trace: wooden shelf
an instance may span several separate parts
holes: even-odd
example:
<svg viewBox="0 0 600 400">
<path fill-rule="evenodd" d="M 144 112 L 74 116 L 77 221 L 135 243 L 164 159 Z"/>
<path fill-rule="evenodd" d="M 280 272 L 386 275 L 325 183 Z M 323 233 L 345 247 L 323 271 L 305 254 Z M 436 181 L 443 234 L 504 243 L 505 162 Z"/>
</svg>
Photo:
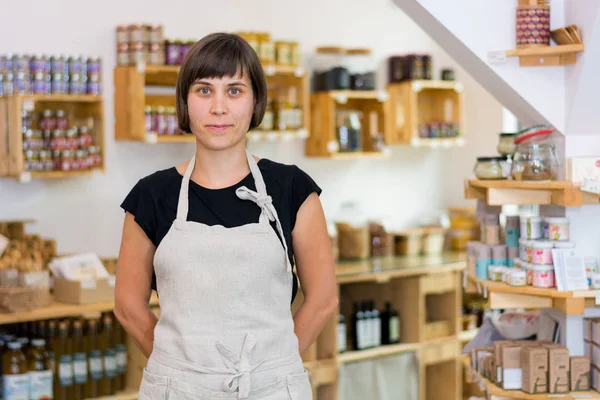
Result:
<svg viewBox="0 0 600 400">
<path fill-rule="evenodd" d="M 497 386 L 495 384 L 484 378 L 476 371 L 472 369 L 469 364 L 468 372 L 472 379 L 479 384 L 481 390 L 486 392 L 487 400 L 494 400 L 516 399 L 529 400 L 549 400 L 553 399 L 574 400 L 588 399 L 593 400 L 600 400 L 600 394 L 595 390 L 575 392 L 560 394 L 549 393 L 545 394 L 530 394 L 517 390 L 504 390 Z"/>
<path fill-rule="evenodd" d="M 510 50 L 506 51 L 506 57 L 519 57 L 521 66 L 560 66 L 564 65 L 575 64 L 577 60 L 576 56 L 578 52 L 583 52 L 586 47 L 582 44 L 572 44 L 568 45 L 548 46 L 543 46 Z"/>
<path fill-rule="evenodd" d="M 464 86 L 461 82 L 451 81 L 417 80 L 397 83 L 390 83 L 387 87 L 391 111 L 389 123 L 391 123 L 390 144 L 411 144 L 416 147 L 451 147 L 464 145 L 464 122 L 463 99 Z M 444 122 L 458 125 L 458 137 L 450 139 L 440 138 L 426 139 L 421 136 L 428 136 L 419 132 L 423 125 Z"/>
<path fill-rule="evenodd" d="M 114 308 L 114 302 L 105 302 L 82 305 L 68 304 L 56 302 L 49 306 L 36 309 L 31 311 L 7 314 L 0 314 L 0 325 L 17 323 L 50 319 L 70 317 L 78 316 L 86 313 L 103 312 L 112 311 Z M 150 305 L 155 306 L 159 305 L 157 295 L 153 294 L 150 301 Z"/>
<path fill-rule="evenodd" d="M 358 152 L 336 153 L 331 154 L 327 157 L 334 160 L 344 160 L 367 159 L 380 159 L 389 158 L 390 152 Z"/>
<path fill-rule="evenodd" d="M 88 400 L 137 400 L 138 398 L 139 391 L 137 390 L 127 390 L 125 391 L 117 394 L 113 396 L 98 397 L 85 399 Z"/>
<path fill-rule="evenodd" d="M 273 142 L 278 141 L 288 141 L 298 139 L 305 139 L 309 137 L 309 132 L 303 128 L 299 130 L 279 131 L 266 131 L 254 130 L 248 133 L 247 136 L 248 141 L 252 142 L 267 141 Z"/>
<path fill-rule="evenodd" d="M 344 104 L 350 99 L 375 100 L 382 102 L 386 101 L 388 97 L 387 92 L 383 91 L 342 90 L 338 91 L 316 92 L 319 94 L 326 94 L 337 102 L 337 103 Z"/>
<path fill-rule="evenodd" d="M 484 180 L 470 179 L 465 181 L 465 198 L 472 199 L 485 200 L 489 206 L 497 206 L 510 204 L 521 205 L 537 204 L 540 205 L 554 205 L 566 207 L 578 207 L 584 204 L 596 204 L 600 203 L 600 195 L 586 192 L 583 192 L 570 181 L 560 181 L 538 182 L 506 180 Z"/>
<path fill-rule="evenodd" d="M 502 282 L 496 282 L 488 280 L 481 280 L 469 274 L 468 279 L 476 285 L 478 292 L 487 297 L 490 308 L 495 309 L 526 308 L 536 309 L 547 308 L 555 308 L 568 315 L 583 315 L 586 306 L 594 306 L 596 296 L 600 295 L 600 290 L 572 291 L 559 291 L 555 288 L 546 289 L 531 286 L 515 287 Z"/>
<path fill-rule="evenodd" d="M 479 329 L 471 329 L 473 330 L 463 331 L 459 332 L 458 337 L 458 338 L 460 342 L 469 342 L 475 338 L 479 331 Z"/>
<path fill-rule="evenodd" d="M 194 142 L 194 139 L 184 139 L 180 137 L 165 139 L 147 135 L 145 124 L 144 106 L 175 106 L 176 100 L 174 94 L 164 88 L 148 88 L 148 86 L 162 86 L 175 87 L 180 67 L 164 65 L 147 65 L 141 64 L 137 66 L 117 67 L 114 70 L 115 98 L 114 108 L 115 112 L 115 139 L 120 140 L 129 140 L 150 143 L 183 143 Z M 302 131 L 306 131 L 310 121 L 309 106 L 308 79 L 303 69 L 298 67 L 282 66 L 265 66 L 265 73 L 268 85 L 268 98 L 273 99 L 289 88 L 296 87 L 296 103 L 300 105 L 303 111 L 303 127 Z"/>
<path fill-rule="evenodd" d="M 350 351 L 340 354 L 337 359 L 338 363 L 341 364 L 358 361 L 365 360 L 408 352 L 418 351 L 422 346 L 418 343 L 413 343 L 411 344 L 401 344 L 381 346 L 376 348 L 358 351 Z"/>
<path fill-rule="evenodd" d="M 66 173 L 61 171 L 41 172 L 29 172 L 25 170 L 25 160 L 23 146 L 22 121 L 22 115 L 24 111 L 36 113 L 41 113 L 44 109 L 56 110 L 61 109 L 65 112 L 69 121 L 69 126 L 82 125 L 90 125 L 91 131 L 94 136 L 94 144 L 100 148 L 102 160 L 102 164 L 99 170 L 104 172 L 106 159 L 104 137 L 104 105 L 102 96 L 82 95 L 17 95 L 0 98 L 0 176 L 8 176 L 17 178 L 22 182 L 27 182 L 31 179 L 41 179 L 50 178 L 54 179 L 87 176 L 91 175 L 92 171 L 70 171 Z"/>
</svg>

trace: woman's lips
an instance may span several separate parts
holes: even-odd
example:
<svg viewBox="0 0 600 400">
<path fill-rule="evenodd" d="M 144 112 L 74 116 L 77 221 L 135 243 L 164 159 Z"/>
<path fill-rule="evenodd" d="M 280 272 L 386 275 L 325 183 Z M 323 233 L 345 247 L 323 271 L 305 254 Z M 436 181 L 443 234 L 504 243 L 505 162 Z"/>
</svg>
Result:
<svg viewBox="0 0 600 400">
<path fill-rule="evenodd" d="M 206 125 L 207 128 L 212 131 L 217 132 L 223 132 L 230 128 L 233 125 L 220 124 L 216 124 L 214 125 Z"/>
</svg>

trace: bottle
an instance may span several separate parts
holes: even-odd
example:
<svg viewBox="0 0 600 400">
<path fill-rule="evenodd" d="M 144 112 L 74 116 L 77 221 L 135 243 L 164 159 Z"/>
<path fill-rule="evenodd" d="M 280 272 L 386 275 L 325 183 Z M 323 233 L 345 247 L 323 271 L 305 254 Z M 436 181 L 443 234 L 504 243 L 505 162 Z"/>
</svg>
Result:
<svg viewBox="0 0 600 400">
<path fill-rule="evenodd" d="M 28 372 L 30 381 L 30 400 L 45 400 L 53 398 L 53 375 L 48 353 L 45 347 L 46 343 L 44 339 L 33 339 L 31 342 L 31 346 L 29 352 Z"/>
<path fill-rule="evenodd" d="M 353 342 L 354 350 L 363 350 L 364 332 L 364 325 L 365 321 L 364 314 L 362 306 L 362 302 L 358 302 L 354 304 L 355 312 L 354 310 L 353 326 Z"/>
<path fill-rule="evenodd" d="M 373 346 L 377 347 L 381 345 L 381 320 L 379 310 L 376 308 L 374 300 L 371 303 L 371 309 L 372 309 L 371 313 L 373 321 L 372 324 L 372 334 Z"/>
<path fill-rule="evenodd" d="M 22 346 L 22 351 L 26 354 L 28 350 L 29 344 L 30 341 L 28 337 L 17 337 L 16 341 L 20 342 Z"/>
<path fill-rule="evenodd" d="M 48 355 L 51 370 L 53 374 L 53 378 L 56 382 L 57 376 L 56 363 L 55 350 L 54 352 L 55 346 L 55 341 L 57 329 L 56 322 L 54 321 L 48 321 L 45 327 L 45 334 L 46 348 Z"/>
<path fill-rule="evenodd" d="M 365 322 L 363 348 L 364 349 L 372 348 L 374 343 L 372 335 L 374 331 L 374 322 L 372 314 L 372 310 L 369 302 L 365 300 L 364 304 L 364 312 Z"/>
<path fill-rule="evenodd" d="M 87 330 L 85 339 L 87 355 L 88 355 L 88 379 L 86 389 L 87 398 L 92 398 L 99 397 L 101 393 L 100 387 L 104 373 L 102 351 L 100 346 L 99 333 L 98 335 L 99 322 L 97 319 L 93 318 L 87 321 Z"/>
<path fill-rule="evenodd" d="M 54 380 L 54 397 L 58 400 L 68 400 L 74 398 L 73 365 L 73 354 L 72 343 L 69 336 L 69 322 L 65 320 L 58 323 L 58 333 L 54 343 L 54 352 L 56 377 Z"/>
<path fill-rule="evenodd" d="M 339 315 L 337 329 L 337 343 L 338 353 L 342 353 L 346 351 L 346 323 L 344 315 L 341 312 Z"/>
<path fill-rule="evenodd" d="M 127 340 L 127 335 L 124 329 L 117 319 L 113 317 L 115 328 L 114 330 L 115 334 L 116 351 L 117 365 L 117 390 L 121 391 L 126 388 L 127 357 L 127 348 L 126 344 Z"/>
<path fill-rule="evenodd" d="M 85 394 L 85 390 L 88 378 L 87 352 L 86 351 L 82 323 L 80 320 L 74 320 L 73 323 L 72 335 L 73 357 L 74 395 L 76 399 L 82 399 L 86 398 Z"/>
<path fill-rule="evenodd" d="M 16 400 L 29 399 L 30 380 L 29 377 L 26 358 L 22 350 L 22 344 L 17 341 L 12 341 L 8 343 L 7 348 L 3 355 L 3 400 Z"/>
<path fill-rule="evenodd" d="M 102 327 L 100 335 L 100 347 L 103 357 L 104 374 L 101 385 L 101 396 L 109 396 L 116 393 L 116 379 L 117 373 L 116 352 L 112 329 L 113 329 L 112 318 L 106 314 L 102 319 Z"/>
<path fill-rule="evenodd" d="M 398 314 L 396 310 L 392 309 L 390 304 L 391 316 L 389 321 L 389 336 L 390 344 L 395 344 L 400 343 L 400 332 L 401 334 L 400 325 L 400 319 Z"/>
<path fill-rule="evenodd" d="M 273 102 L 272 100 L 268 101 L 268 102 L 266 107 L 264 116 L 260 126 L 260 129 L 265 131 L 269 131 L 273 130 L 274 126 L 273 124 L 274 122 L 274 117 Z"/>
</svg>

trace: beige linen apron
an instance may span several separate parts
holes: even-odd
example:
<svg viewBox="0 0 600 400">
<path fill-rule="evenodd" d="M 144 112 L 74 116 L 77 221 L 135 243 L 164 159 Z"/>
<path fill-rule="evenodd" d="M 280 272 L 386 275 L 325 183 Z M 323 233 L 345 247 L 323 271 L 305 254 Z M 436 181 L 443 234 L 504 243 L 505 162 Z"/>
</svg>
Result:
<svg viewBox="0 0 600 400">
<path fill-rule="evenodd" d="M 161 309 L 161 315 L 155 329 L 153 351 L 146 367 L 138 398 L 150 400 L 217 399 L 311 400 L 312 392 L 308 376 L 300 358 L 289 301 L 292 293 L 292 272 L 281 224 L 266 188 L 262 175 L 253 157 L 247 151 L 247 158 L 257 191 L 242 187 L 235 192 L 239 198 L 255 202 L 262 209 L 258 222 L 228 229 L 220 225 L 211 226 L 187 220 L 189 184 L 195 161 L 194 155 L 184 175 L 179 196 L 176 220 L 156 250 L 154 263 Z M 276 222 L 277 232 L 272 229 L 269 221 Z"/>
</svg>

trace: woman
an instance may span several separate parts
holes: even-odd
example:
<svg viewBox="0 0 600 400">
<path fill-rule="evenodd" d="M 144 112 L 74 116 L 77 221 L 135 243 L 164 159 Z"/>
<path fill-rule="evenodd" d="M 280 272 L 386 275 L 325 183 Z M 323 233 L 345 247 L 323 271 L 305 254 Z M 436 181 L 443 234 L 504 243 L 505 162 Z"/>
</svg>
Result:
<svg viewBox="0 0 600 400">
<path fill-rule="evenodd" d="M 196 152 L 191 161 L 170 169 L 157 172 L 139 181 L 121 205 L 126 212 L 117 276 L 115 314 L 149 359 L 140 388 L 139 399 L 284 399 L 303 400 L 313 398 L 310 384 L 300 356 L 315 340 L 337 306 L 337 292 L 332 254 L 323 211 L 319 199 L 320 189 L 309 176 L 296 167 L 253 157 L 245 150 L 245 135 L 260 124 L 266 107 L 267 87 L 261 64 L 256 54 L 244 40 L 235 35 L 220 33 L 206 36 L 190 50 L 180 70 L 176 92 L 179 127 L 196 137 Z M 294 260 L 305 299 L 293 317 L 289 308 L 298 287 L 293 269 Z M 157 288 L 162 313 L 158 321 L 147 305 L 152 287 Z"/>
</svg>

